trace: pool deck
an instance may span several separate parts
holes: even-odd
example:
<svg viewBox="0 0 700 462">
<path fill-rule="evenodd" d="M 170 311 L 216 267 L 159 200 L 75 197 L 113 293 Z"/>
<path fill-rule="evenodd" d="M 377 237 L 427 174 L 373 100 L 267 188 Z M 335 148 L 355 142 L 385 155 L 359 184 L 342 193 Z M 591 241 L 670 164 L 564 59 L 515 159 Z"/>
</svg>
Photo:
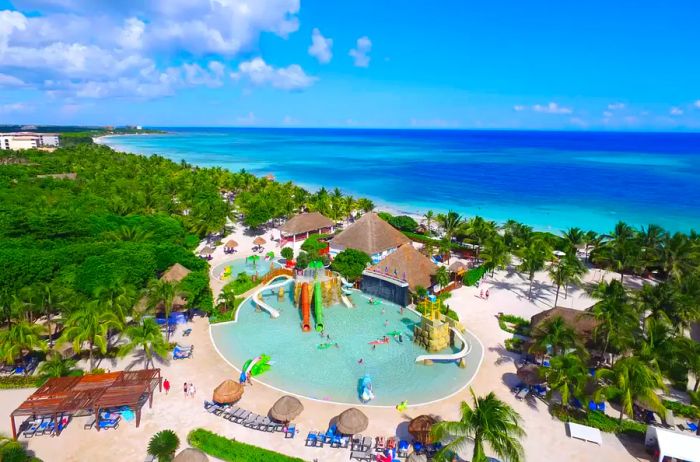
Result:
<svg viewBox="0 0 700 462">
<path fill-rule="evenodd" d="M 349 461 L 350 451 L 330 448 L 316 449 L 303 447 L 306 433 L 311 430 L 325 430 L 331 419 L 350 406 L 302 399 L 305 409 L 296 422 L 300 433 L 294 440 L 286 440 L 279 434 L 271 434 L 250 430 L 207 413 L 203 409 L 203 400 L 211 398 L 212 390 L 224 379 L 237 376 L 236 371 L 218 355 L 210 339 L 208 320 L 197 317 L 190 326 L 193 330 L 189 337 L 182 339 L 180 327 L 172 340 L 196 345 L 194 358 L 157 365 L 172 385 L 169 395 L 155 393 L 152 410 L 145 406 L 140 429 L 130 423 L 123 423 L 118 429 L 98 432 L 83 430 L 84 418 L 77 419 L 57 438 L 44 436 L 22 441 L 39 457 L 48 462 L 99 460 L 107 461 L 144 460 L 148 441 L 154 433 L 167 428 L 174 430 L 181 438 L 181 448 L 186 447 L 186 435 L 193 428 L 202 427 L 238 440 L 309 460 Z M 464 323 L 482 342 L 485 350 L 483 363 L 472 384 L 475 392 L 482 395 L 492 391 L 521 414 L 524 428 L 528 435 L 522 441 L 528 461 L 557 460 L 584 462 L 649 460 L 640 444 L 629 444 L 610 434 L 603 434 L 603 446 L 597 446 L 567 437 L 564 423 L 552 418 L 543 402 L 536 400 L 517 401 L 509 390 L 516 380 L 514 356 L 505 350 L 503 343 L 510 335 L 500 330 L 495 316 L 499 311 L 527 317 L 552 306 L 553 289 L 544 272 L 536 274 L 534 290 L 538 298 L 533 302 L 526 298 L 528 282 L 515 272 L 503 271 L 486 283 L 490 288 L 490 301 L 479 298 L 478 289 L 465 287 L 455 291 L 449 303 Z M 422 406 L 410 406 L 404 413 L 384 408 L 362 408 L 369 418 L 369 426 L 363 435 L 407 437 L 407 424 L 410 419 L 421 414 L 436 414 L 445 419 L 457 419 L 459 402 L 470 398 L 465 390 L 450 398 Z M 283 394 L 259 383 L 247 388 L 239 406 L 265 415 L 272 404 Z M 0 391 L 0 412 L 7 416 L 33 389 Z M 581 309 L 588 307 L 592 302 L 582 290 L 573 290 L 567 299 L 560 298 L 559 305 Z M 100 367 L 113 370 L 143 366 L 133 357 L 117 360 L 104 360 Z M 197 396 L 193 399 L 183 397 L 182 383 L 193 382 L 197 388 Z M 253 238 L 238 232 L 231 236 L 239 242 L 241 249 L 250 249 Z M 598 281 L 603 273 L 591 272 L 585 277 L 588 282 Z M 9 418 L 0 420 L 0 432 L 9 433 Z M 213 263 L 224 261 L 223 250 L 218 247 Z M 274 243 L 268 243 L 265 250 L 279 250 Z M 215 290 L 220 290 L 222 284 L 212 281 Z M 246 255 L 241 251 L 236 258 Z"/>
</svg>

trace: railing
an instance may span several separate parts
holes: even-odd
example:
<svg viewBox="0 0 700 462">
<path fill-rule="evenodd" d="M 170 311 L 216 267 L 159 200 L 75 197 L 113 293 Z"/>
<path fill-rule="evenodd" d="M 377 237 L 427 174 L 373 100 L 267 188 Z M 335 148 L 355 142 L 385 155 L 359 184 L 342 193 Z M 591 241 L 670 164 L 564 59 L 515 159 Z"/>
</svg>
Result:
<svg viewBox="0 0 700 462">
<path fill-rule="evenodd" d="M 286 268 L 276 268 L 267 273 L 261 280 L 260 284 L 265 285 L 272 280 L 280 276 L 289 276 L 293 278 L 294 274 L 293 270 Z"/>
</svg>

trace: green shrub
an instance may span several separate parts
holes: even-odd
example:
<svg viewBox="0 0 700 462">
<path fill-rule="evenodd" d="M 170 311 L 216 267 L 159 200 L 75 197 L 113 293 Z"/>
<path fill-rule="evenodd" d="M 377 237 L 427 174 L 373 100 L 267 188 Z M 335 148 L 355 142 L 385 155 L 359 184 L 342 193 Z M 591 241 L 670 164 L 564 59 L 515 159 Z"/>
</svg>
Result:
<svg viewBox="0 0 700 462">
<path fill-rule="evenodd" d="M 353 282 L 360 278 L 363 272 L 369 263 L 371 263 L 371 257 L 365 253 L 359 250 L 349 248 L 342 251 L 336 256 L 331 264 L 331 269 L 339 273 L 348 280 Z"/>
<path fill-rule="evenodd" d="M 281 251 L 281 256 L 287 260 L 293 260 L 294 256 L 294 252 L 292 248 L 290 247 L 284 247 Z"/>
<path fill-rule="evenodd" d="M 237 311 L 244 299 L 243 297 L 236 297 L 232 308 L 223 312 L 218 310 L 213 310 L 209 317 L 209 323 L 212 324 L 220 323 L 224 322 L 233 321 L 237 312 Z"/>
<path fill-rule="evenodd" d="M 504 343 L 505 345 L 506 350 L 517 353 L 522 353 L 522 349 L 524 341 L 520 338 L 508 338 L 510 339 L 506 339 Z"/>
<path fill-rule="evenodd" d="M 246 272 L 242 272 L 237 275 L 237 278 L 230 282 L 226 286 L 226 288 L 230 288 L 235 295 L 240 295 L 246 292 L 259 284 L 259 280 L 253 280 Z"/>
<path fill-rule="evenodd" d="M 31 388 L 35 388 L 39 387 L 45 383 L 47 379 L 40 377 L 31 375 L 27 376 L 16 375 L 14 376 L 4 376 L 0 377 L 0 389 L 12 389 Z"/>
<path fill-rule="evenodd" d="M 530 322 L 523 318 L 515 315 L 501 314 L 498 318 L 499 327 L 504 331 L 512 334 L 529 335 Z"/>
<path fill-rule="evenodd" d="M 233 440 L 204 429 L 200 428 L 191 431 L 188 436 L 188 442 L 191 446 L 201 450 L 213 457 L 229 462 L 303 462 L 302 459 L 291 457 L 275 452 Z"/>
<path fill-rule="evenodd" d="M 413 241 L 421 243 L 427 245 L 429 245 L 435 248 L 440 248 L 441 240 L 431 238 L 427 236 L 413 232 L 406 231 L 402 231 L 402 233 Z M 465 247 L 455 242 L 450 242 L 450 250 L 464 250 Z"/>
<path fill-rule="evenodd" d="M 579 409 L 566 408 L 559 404 L 553 404 L 550 409 L 551 413 L 560 420 L 566 422 L 572 422 L 593 427 L 608 433 L 623 433 L 639 437 L 643 439 L 646 432 L 646 425 L 642 423 L 626 419 L 620 420 L 609 416 L 599 411 L 593 411 L 587 412 L 583 410 Z"/>
<path fill-rule="evenodd" d="M 468 286 L 472 286 L 476 284 L 484 275 L 486 271 L 485 267 L 481 266 L 481 267 L 470 269 L 464 274 L 463 279 L 463 283 Z"/>
<path fill-rule="evenodd" d="M 700 410 L 697 406 L 688 405 L 675 401 L 667 400 L 663 400 L 662 403 L 665 408 L 672 411 L 674 415 L 686 417 L 691 419 L 700 417 Z"/>
<path fill-rule="evenodd" d="M 322 240 L 328 238 L 328 235 L 324 234 L 315 234 L 310 236 L 301 244 L 301 249 L 307 252 L 310 256 L 314 256 L 310 259 L 316 259 L 320 251 L 328 247 L 328 243 Z"/>
</svg>

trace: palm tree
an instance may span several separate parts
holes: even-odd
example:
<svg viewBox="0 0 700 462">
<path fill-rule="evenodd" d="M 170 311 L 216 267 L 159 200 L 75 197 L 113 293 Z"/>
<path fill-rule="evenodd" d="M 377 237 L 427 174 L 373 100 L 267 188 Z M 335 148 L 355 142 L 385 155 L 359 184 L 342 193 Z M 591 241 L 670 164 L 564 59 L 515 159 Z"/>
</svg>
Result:
<svg viewBox="0 0 700 462">
<path fill-rule="evenodd" d="M 582 399 L 585 392 L 585 388 L 589 378 L 587 367 L 579 355 L 575 353 L 569 353 L 564 355 L 554 357 L 551 361 L 550 368 L 541 368 L 551 389 L 547 396 L 551 397 L 551 391 L 557 391 L 561 397 L 561 402 L 563 406 L 568 407 L 571 398 Z"/>
<path fill-rule="evenodd" d="M 435 280 L 438 285 L 443 289 L 450 283 L 450 278 L 448 269 L 443 266 L 439 266 L 435 274 Z"/>
<path fill-rule="evenodd" d="M 603 354 L 607 353 L 609 346 L 613 346 L 619 353 L 633 344 L 639 327 L 639 318 L 630 302 L 623 284 L 616 280 L 609 282 L 602 281 L 591 293 L 593 297 L 601 300 L 593 306 L 591 311 L 597 322 L 594 332 L 595 340 L 603 343 Z"/>
<path fill-rule="evenodd" d="M 497 231 L 495 222 L 484 220 L 481 216 L 476 216 L 469 220 L 464 225 L 466 234 L 477 244 L 477 259 L 479 255 L 484 244 L 495 235 Z"/>
<path fill-rule="evenodd" d="M 53 284 L 42 283 L 37 287 L 35 292 L 37 295 L 37 304 L 47 318 L 48 342 L 49 349 L 53 347 L 52 315 L 56 313 L 59 307 L 61 307 L 64 303 L 61 298 L 61 293 Z"/>
<path fill-rule="evenodd" d="M 589 260 L 589 250 L 592 246 L 594 248 L 599 245 L 601 241 L 601 237 L 594 231 L 588 231 L 584 234 L 583 241 L 585 247 L 584 252 L 585 250 L 585 256 L 587 263 Z"/>
<path fill-rule="evenodd" d="M 572 284 L 578 284 L 581 280 L 581 276 L 587 272 L 587 268 L 578 258 L 575 253 L 566 253 L 557 263 L 550 265 L 549 275 L 553 282 L 557 287 L 555 298 L 554 306 L 557 306 L 560 289 L 562 285 L 565 287 L 565 299 L 568 295 L 568 286 Z"/>
<path fill-rule="evenodd" d="M 431 434 L 434 441 L 449 441 L 435 456 L 436 461 L 446 461 L 449 454 L 466 450 L 472 442 L 474 444 L 472 462 L 484 462 L 488 460 L 485 451 L 484 445 L 488 444 L 498 457 L 508 462 L 524 462 L 524 451 L 519 439 L 526 435 L 521 426 L 521 416 L 507 404 L 497 398 L 492 391 L 484 397 L 477 397 L 471 387 L 472 405 L 463 401 L 460 405 L 460 420 L 438 422 L 432 427 Z"/>
<path fill-rule="evenodd" d="M 89 360 L 89 369 L 92 373 L 94 369 L 94 351 L 96 346 L 100 353 L 104 354 L 107 350 L 109 330 L 119 328 L 122 326 L 116 314 L 108 310 L 97 301 L 89 301 L 72 313 L 65 322 L 65 327 L 62 336 L 62 341 L 72 342 L 74 351 L 81 351 L 84 342 L 88 342 Z"/>
<path fill-rule="evenodd" d="M 436 220 L 440 225 L 445 233 L 446 239 L 450 242 L 454 234 L 463 222 L 463 217 L 455 211 L 450 210 L 447 214 L 439 214 L 436 216 Z"/>
<path fill-rule="evenodd" d="M 235 306 L 236 294 L 232 286 L 226 284 L 219 294 L 217 298 L 218 306 L 223 307 L 223 311 L 228 311 L 230 308 Z"/>
<path fill-rule="evenodd" d="M 636 269 L 640 262 L 641 254 L 641 250 L 634 230 L 628 225 L 620 221 L 615 227 L 613 233 L 609 236 L 607 241 L 597 248 L 595 253 L 594 262 L 602 265 L 620 274 L 620 281 L 622 282 L 626 271 Z"/>
<path fill-rule="evenodd" d="M 503 269 L 511 262 L 511 256 L 508 248 L 502 236 L 495 234 L 484 243 L 484 247 L 480 255 L 486 269 L 491 271 L 492 277 L 496 269 Z"/>
<path fill-rule="evenodd" d="M 179 290 L 177 285 L 161 279 L 162 280 L 153 280 L 149 285 L 147 290 L 150 308 L 156 308 L 162 305 L 166 321 L 166 337 L 169 342 L 170 338 L 170 330 L 168 325 L 173 308 L 175 299 L 179 294 Z"/>
<path fill-rule="evenodd" d="M 370 212 L 375 209 L 375 204 L 370 199 L 364 198 L 360 198 L 357 202 L 357 207 L 365 213 Z"/>
<path fill-rule="evenodd" d="M 533 343 L 533 351 L 545 351 L 550 345 L 555 356 L 562 353 L 571 348 L 580 348 L 580 341 L 575 331 L 569 327 L 561 316 L 555 316 L 534 329 L 532 333 Z"/>
<path fill-rule="evenodd" d="M 546 262 L 550 259 L 551 253 L 551 249 L 547 243 L 542 239 L 537 238 L 532 240 L 529 244 L 518 252 L 521 262 L 517 269 L 528 274 L 529 284 L 528 298 L 532 299 L 532 288 L 534 277 L 536 272 L 544 269 Z"/>
<path fill-rule="evenodd" d="M 665 391 L 666 387 L 660 373 L 635 356 L 619 359 L 611 369 L 599 369 L 596 374 L 597 377 L 609 382 L 606 388 L 618 395 L 622 405 L 619 418 L 620 422 L 625 414 L 633 418 L 633 406 L 636 401 L 642 402 L 651 409 L 663 416 L 666 410 L 656 392 L 660 389 Z"/>
<path fill-rule="evenodd" d="M 56 378 L 77 375 L 82 375 L 83 371 L 76 367 L 77 361 L 73 359 L 63 359 L 59 353 L 53 353 L 47 357 L 47 359 L 39 365 L 38 370 L 39 375 L 44 378 Z"/>
<path fill-rule="evenodd" d="M 435 218 L 435 213 L 431 210 L 429 210 L 425 213 L 424 218 L 426 222 L 426 228 L 427 228 L 426 233 L 427 237 L 432 235 L 432 230 L 431 226 L 433 221 Z"/>
<path fill-rule="evenodd" d="M 179 438 L 174 431 L 167 429 L 155 434 L 150 440 L 148 446 L 148 453 L 158 458 L 158 462 L 170 462 L 173 458 L 180 444 Z"/>
<path fill-rule="evenodd" d="M 160 331 L 160 328 L 154 319 L 150 318 L 144 318 L 140 324 L 128 327 L 125 334 L 130 341 L 120 348 L 120 356 L 125 356 L 132 352 L 134 349 L 139 348 L 143 349 L 144 355 L 144 369 L 148 369 L 149 365 L 153 363 L 153 355 L 157 356 L 161 358 L 167 356 L 169 350 L 168 344 L 164 339 Z"/>
<path fill-rule="evenodd" d="M 650 224 L 646 228 L 642 226 L 638 234 L 641 247 L 644 254 L 644 262 L 647 267 L 658 262 L 664 243 L 669 237 L 662 227 L 654 224 Z"/>
<path fill-rule="evenodd" d="M 572 227 L 562 233 L 562 235 L 568 249 L 566 253 L 575 253 L 577 249 L 580 245 L 584 244 L 585 240 L 585 233 L 580 228 L 576 227 Z"/>
<path fill-rule="evenodd" d="M 691 270 L 697 266 L 698 249 L 694 247 L 692 241 L 684 233 L 677 232 L 672 237 L 666 236 L 660 251 L 659 259 L 664 273 L 669 277 L 677 281 L 681 280 L 682 276 L 688 274 Z"/>
<path fill-rule="evenodd" d="M 6 330 L 0 331 L 0 355 L 4 361 L 10 364 L 15 364 L 15 359 L 20 358 L 20 363 L 23 365 L 25 361 L 25 353 L 37 350 L 46 350 L 46 345 L 42 337 L 44 333 L 44 326 L 31 323 L 25 320 L 11 324 Z"/>
</svg>

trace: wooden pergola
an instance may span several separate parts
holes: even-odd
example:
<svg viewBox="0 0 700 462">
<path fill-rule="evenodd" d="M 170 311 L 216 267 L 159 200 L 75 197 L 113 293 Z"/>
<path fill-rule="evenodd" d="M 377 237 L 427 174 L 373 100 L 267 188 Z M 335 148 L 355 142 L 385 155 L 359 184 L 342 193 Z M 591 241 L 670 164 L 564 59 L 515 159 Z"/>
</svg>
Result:
<svg viewBox="0 0 700 462">
<path fill-rule="evenodd" d="M 16 409 L 10 415 L 13 437 L 17 438 L 15 417 L 25 416 L 42 417 L 52 417 L 54 422 L 58 423 L 59 415 L 73 415 L 80 412 L 94 413 L 96 426 L 99 432 L 99 418 L 101 410 L 118 407 L 127 406 L 135 412 L 136 427 L 140 425 L 141 409 L 147 400 L 152 408 L 153 393 L 156 387 L 162 392 L 162 379 L 159 368 L 133 371 L 123 371 L 74 377 L 51 378 L 39 388 Z M 60 433 L 59 426 L 55 425 L 56 431 Z"/>
</svg>

